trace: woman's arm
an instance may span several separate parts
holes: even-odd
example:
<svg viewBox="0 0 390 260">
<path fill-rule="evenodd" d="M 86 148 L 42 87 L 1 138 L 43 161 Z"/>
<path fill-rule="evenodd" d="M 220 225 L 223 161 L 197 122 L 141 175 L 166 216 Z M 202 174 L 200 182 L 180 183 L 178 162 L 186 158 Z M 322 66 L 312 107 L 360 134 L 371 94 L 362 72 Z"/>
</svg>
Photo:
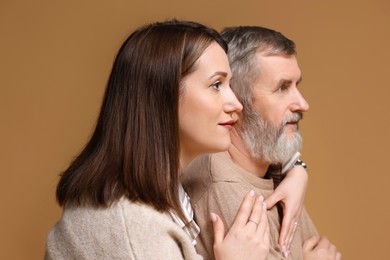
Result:
<svg viewBox="0 0 390 260">
<path fill-rule="evenodd" d="M 268 209 L 272 208 L 279 201 L 283 209 L 283 217 L 282 226 L 279 238 L 279 243 L 285 256 L 287 255 L 298 221 L 301 212 L 304 204 L 304 200 L 308 181 L 308 175 L 305 169 L 301 165 L 297 165 L 289 170 L 272 195 L 267 198 L 265 202 L 266 202 Z"/>
</svg>

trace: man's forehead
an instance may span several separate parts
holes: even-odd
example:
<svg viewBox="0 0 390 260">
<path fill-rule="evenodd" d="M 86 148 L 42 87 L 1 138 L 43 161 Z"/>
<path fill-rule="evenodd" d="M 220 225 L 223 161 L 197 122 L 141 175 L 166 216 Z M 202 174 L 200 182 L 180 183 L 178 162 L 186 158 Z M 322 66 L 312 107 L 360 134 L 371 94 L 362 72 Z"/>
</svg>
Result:
<svg viewBox="0 0 390 260">
<path fill-rule="evenodd" d="M 294 82 L 298 83 L 298 82 L 302 81 L 302 76 L 295 55 L 268 55 L 259 54 L 257 57 L 257 68 L 259 77 L 266 76 L 274 78 L 275 81 L 285 81 L 286 83 L 290 82 Z"/>
<path fill-rule="evenodd" d="M 258 61 L 267 61 L 276 60 L 294 60 L 297 64 L 297 59 L 295 54 L 291 55 L 282 53 L 264 52 L 257 51 L 255 55 L 256 55 Z"/>
</svg>

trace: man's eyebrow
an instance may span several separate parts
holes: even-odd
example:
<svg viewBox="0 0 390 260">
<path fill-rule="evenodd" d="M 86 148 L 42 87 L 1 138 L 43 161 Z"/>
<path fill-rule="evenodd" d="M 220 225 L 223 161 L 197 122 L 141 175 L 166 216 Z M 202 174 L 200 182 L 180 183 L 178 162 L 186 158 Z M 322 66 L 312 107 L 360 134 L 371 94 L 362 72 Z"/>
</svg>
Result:
<svg viewBox="0 0 390 260">
<path fill-rule="evenodd" d="M 226 73 L 228 72 L 218 71 L 214 73 L 208 78 L 210 79 L 216 76 L 220 76 L 227 77 L 228 73 Z"/>
<path fill-rule="evenodd" d="M 292 80 L 283 79 L 279 80 L 279 85 L 282 85 L 286 83 L 290 84 L 294 81 Z M 296 83 L 297 85 L 303 80 L 302 75 L 297 81 Z"/>
<path fill-rule="evenodd" d="M 280 79 L 278 83 L 278 86 L 281 86 L 287 83 L 288 84 L 290 84 L 294 81 L 285 79 Z"/>
</svg>

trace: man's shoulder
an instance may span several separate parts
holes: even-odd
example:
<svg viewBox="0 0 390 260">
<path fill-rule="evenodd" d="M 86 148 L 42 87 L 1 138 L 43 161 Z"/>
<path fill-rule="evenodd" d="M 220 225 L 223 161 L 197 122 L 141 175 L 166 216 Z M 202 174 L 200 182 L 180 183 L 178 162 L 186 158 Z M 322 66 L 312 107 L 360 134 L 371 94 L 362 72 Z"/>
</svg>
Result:
<svg viewBox="0 0 390 260">
<path fill-rule="evenodd" d="M 197 157 L 185 170 L 182 180 L 183 186 L 193 202 L 197 201 L 212 189 L 218 189 L 218 187 L 226 185 L 228 186 L 235 185 L 241 186 L 246 182 L 242 180 L 242 175 L 237 168 L 237 166 L 227 157 L 225 153 L 217 153 L 213 154 L 210 154 Z"/>
<path fill-rule="evenodd" d="M 313 221 L 309 215 L 305 207 L 302 210 L 298 223 L 299 227 L 300 225 L 302 240 L 305 240 L 313 235 L 317 235 L 319 234 L 317 229 Z"/>
</svg>

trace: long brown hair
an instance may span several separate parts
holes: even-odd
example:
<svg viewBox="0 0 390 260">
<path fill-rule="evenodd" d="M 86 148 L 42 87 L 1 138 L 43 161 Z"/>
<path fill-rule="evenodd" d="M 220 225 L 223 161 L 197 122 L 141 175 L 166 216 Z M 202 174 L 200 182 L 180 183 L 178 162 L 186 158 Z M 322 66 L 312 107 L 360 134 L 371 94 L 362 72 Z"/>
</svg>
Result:
<svg viewBox="0 0 390 260">
<path fill-rule="evenodd" d="M 134 31 L 122 45 L 117 55 L 109 78 L 100 113 L 93 135 L 83 150 L 62 175 L 57 188 L 56 194 L 58 202 L 61 206 L 74 205 L 84 205 L 100 207 L 106 207 L 117 201 L 122 197 L 148 204 L 160 211 L 174 210 L 183 218 L 178 196 L 179 172 L 178 105 L 181 81 L 185 76 L 192 72 L 195 63 L 208 46 L 215 41 L 227 52 L 226 43 L 215 30 L 197 23 L 173 20 L 148 25 Z"/>
</svg>

